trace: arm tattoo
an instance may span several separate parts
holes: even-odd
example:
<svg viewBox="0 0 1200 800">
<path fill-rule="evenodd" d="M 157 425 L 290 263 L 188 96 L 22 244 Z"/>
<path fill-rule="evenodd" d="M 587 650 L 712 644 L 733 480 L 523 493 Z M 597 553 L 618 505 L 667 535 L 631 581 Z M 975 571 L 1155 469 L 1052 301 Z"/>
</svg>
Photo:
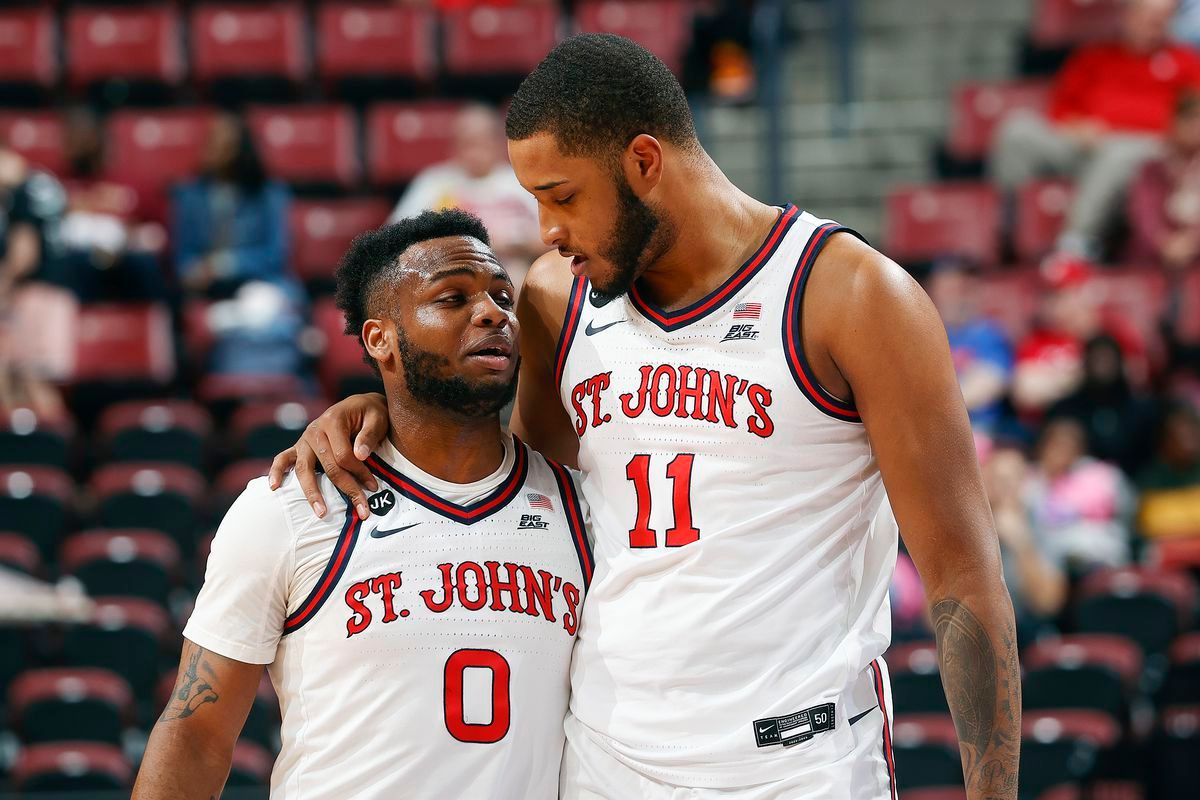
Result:
<svg viewBox="0 0 1200 800">
<path fill-rule="evenodd" d="M 171 699 L 162 714 L 162 719 L 167 720 L 185 719 L 193 714 L 203 705 L 218 702 L 219 696 L 213 685 L 215 678 L 215 672 L 204 657 L 206 653 L 202 647 L 191 647 L 188 653 L 188 662 L 184 671 L 179 677 L 173 691 Z"/>
<path fill-rule="evenodd" d="M 1016 657 L 1015 632 L 1009 623 L 1000 631 L 996 643 L 976 616 L 958 600 L 947 598 L 936 603 L 931 610 L 939 656 L 942 680 L 960 744 L 964 775 L 970 798 L 1014 798 L 1017 786 L 1017 764 L 1020 728 L 1020 672 Z"/>
</svg>

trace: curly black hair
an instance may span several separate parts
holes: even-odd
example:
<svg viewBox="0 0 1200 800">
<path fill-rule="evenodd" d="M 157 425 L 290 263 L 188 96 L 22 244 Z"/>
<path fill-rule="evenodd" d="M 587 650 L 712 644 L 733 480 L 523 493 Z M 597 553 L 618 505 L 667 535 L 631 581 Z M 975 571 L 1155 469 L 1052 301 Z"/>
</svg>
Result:
<svg viewBox="0 0 1200 800">
<path fill-rule="evenodd" d="M 687 149 L 699 148 L 691 112 L 679 81 L 662 61 L 630 39 L 610 34 L 580 34 L 557 45 L 523 81 L 511 103 L 505 123 L 508 140 L 523 140 L 545 132 L 553 134 L 566 154 L 596 157 L 620 152 L 637 134 L 647 134 Z"/>
<path fill-rule="evenodd" d="M 400 256 L 413 245 L 433 239 L 456 236 L 471 237 L 490 247 L 490 237 L 480 218 L 463 210 L 453 208 L 439 211 L 428 211 L 364 233 L 356 237 L 343 257 L 336 273 L 336 305 L 344 314 L 346 321 L 344 333 L 357 338 L 364 351 L 364 361 L 379 373 L 378 365 L 367 353 L 361 338 L 362 327 L 371 315 L 369 307 L 372 297 L 380 282 L 390 276 L 395 276 Z"/>
</svg>

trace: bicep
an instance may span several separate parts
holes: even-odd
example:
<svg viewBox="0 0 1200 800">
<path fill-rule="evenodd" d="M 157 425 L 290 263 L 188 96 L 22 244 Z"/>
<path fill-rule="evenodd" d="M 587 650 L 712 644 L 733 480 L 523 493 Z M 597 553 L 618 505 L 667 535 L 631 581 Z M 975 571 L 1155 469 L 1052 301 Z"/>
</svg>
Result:
<svg viewBox="0 0 1200 800">
<path fill-rule="evenodd" d="M 510 423 L 511 430 L 536 450 L 558 462 L 571 466 L 576 466 L 578 457 L 578 441 L 568 415 L 559 401 L 558 387 L 554 385 L 553 375 L 542 365 L 523 359 L 515 406 Z"/>
<path fill-rule="evenodd" d="M 162 722 L 183 724 L 202 732 L 213 744 L 226 744 L 231 747 L 238 737 L 253 703 L 264 669 L 264 665 L 246 663 L 219 655 L 185 638 L 176 681 L 167 704 L 160 717 Z"/>
</svg>

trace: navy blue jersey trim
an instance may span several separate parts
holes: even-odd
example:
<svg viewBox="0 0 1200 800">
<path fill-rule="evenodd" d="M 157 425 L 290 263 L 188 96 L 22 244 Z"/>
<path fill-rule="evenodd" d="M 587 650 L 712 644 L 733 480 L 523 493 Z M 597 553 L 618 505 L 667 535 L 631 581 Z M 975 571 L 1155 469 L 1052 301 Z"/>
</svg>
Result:
<svg viewBox="0 0 1200 800">
<path fill-rule="evenodd" d="M 362 523 L 358 518 L 349 499 L 345 498 L 347 507 L 345 523 L 323 572 L 306 599 L 293 613 L 286 618 L 282 634 L 287 635 L 300 629 L 312 619 L 320 609 L 338 584 L 352 556 Z"/>
</svg>

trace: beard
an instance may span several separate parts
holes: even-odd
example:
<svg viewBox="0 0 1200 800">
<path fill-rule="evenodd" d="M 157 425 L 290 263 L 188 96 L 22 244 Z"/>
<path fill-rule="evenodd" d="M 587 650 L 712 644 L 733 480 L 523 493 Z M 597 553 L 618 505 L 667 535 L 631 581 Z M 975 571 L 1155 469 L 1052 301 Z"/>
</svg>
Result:
<svg viewBox="0 0 1200 800">
<path fill-rule="evenodd" d="M 518 358 L 511 378 L 505 383 L 470 381 L 459 375 L 444 378 L 442 374 L 450 365 L 449 360 L 441 355 L 417 348 L 398 330 L 398 349 L 408 388 L 414 399 L 421 403 L 443 409 L 456 415 L 476 419 L 496 415 L 514 399 L 517 387 L 520 362 Z"/>
<path fill-rule="evenodd" d="M 647 265 L 667 249 L 665 240 L 669 238 L 671 226 L 663 217 L 634 193 L 623 175 L 618 174 L 615 180 L 617 189 L 617 210 L 616 219 L 598 253 L 614 267 L 613 275 L 602 285 L 592 281 L 591 300 L 595 306 L 602 306 L 627 293 Z"/>
</svg>

